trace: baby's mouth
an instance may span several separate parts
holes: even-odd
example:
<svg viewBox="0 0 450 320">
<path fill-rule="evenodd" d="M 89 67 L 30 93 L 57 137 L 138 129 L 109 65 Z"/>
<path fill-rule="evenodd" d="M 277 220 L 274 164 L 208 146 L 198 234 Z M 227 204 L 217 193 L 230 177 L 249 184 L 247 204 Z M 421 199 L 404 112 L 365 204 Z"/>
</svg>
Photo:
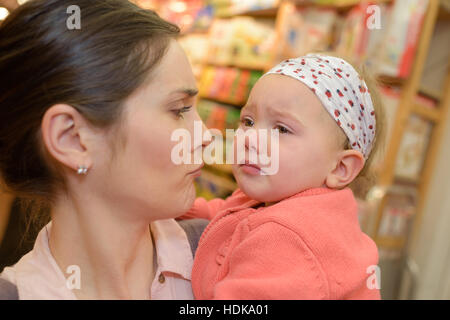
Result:
<svg viewBox="0 0 450 320">
<path fill-rule="evenodd" d="M 245 163 L 239 165 L 240 168 L 245 172 L 251 175 L 260 175 L 262 174 L 261 169 L 258 165 L 250 163 L 249 161 L 245 161 Z"/>
</svg>

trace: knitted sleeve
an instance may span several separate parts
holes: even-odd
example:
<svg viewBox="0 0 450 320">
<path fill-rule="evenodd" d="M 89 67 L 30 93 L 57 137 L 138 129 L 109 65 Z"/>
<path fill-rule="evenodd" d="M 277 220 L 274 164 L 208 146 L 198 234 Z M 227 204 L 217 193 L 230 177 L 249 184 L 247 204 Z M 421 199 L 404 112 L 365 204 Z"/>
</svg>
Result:
<svg viewBox="0 0 450 320">
<path fill-rule="evenodd" d="M 210 220 L 212 220 L 217 212 L 218 212 L 225 203 L 225 200 L 219 198 L 208 201 L 203 198 L 197 198 L 194 203 L 190 210 L 182 216 L 177 219 L 185 219 L 200 218 Z"/>
</svg>

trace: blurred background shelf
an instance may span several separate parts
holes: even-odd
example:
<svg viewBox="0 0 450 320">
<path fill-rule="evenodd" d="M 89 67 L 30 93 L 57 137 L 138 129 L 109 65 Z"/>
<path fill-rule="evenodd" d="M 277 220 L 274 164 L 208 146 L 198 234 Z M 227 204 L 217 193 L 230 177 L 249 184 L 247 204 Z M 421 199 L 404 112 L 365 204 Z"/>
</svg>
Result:
<svg viewBox="0 0 450 320">
<path fill-rule="evenodd" d="M 265 8 L 248 10 L 240 11 L 225 13 L 220 13 L 216 16 L 219 18 L 230 18 L 238 16 L 262 17 L 267 18 L 275 18 L 277 15 L 279 7 L 271 7 L 269 8 Z"/>
<path fill-rule="evenodd" d="M 380 251 L 380 262 L 383 266 L 382 283 L 389 283 L 381 289 L 383 298 L 411 297 L 419 278 L 414 268 L 412 246 L 424 231 L 424 221 L 435 212 L 426 211 L 426 199 L 434 199 L 430 191 L 439 154 L 449 148 L 442 142 L 449 116 L 450 94 L 450 77 L 449 66 L 450 0 L 380 0 L 376 1 L 336 0 L 297 1 L 293 0 L 134 0 L 143 7 L 156 10 L 161 16 L 179 25 L 182 31 L 179 41 L 187 53 L 193 67 L 200 91 L 197 107 L 200 115 L 208 127 L 223 131 L 238 127 L 240 110 L 257 80 L 269 69 L 280 61 L 312 52 L 334 52 L 349 59 L 356 64 L 364 64 L 377 78 L 387 117 L 386 147 L 384 153 L 378 155 L 375 164 L 378 175 L 375 187 L 366 192 L 357 192 L 364 189 L 356 187 L 354 191 L 360 205 L 359 217 L 363 231 L 374 239 Z M 206 198 L 226 197 L 237 188 L 230 165 L 206 165 L 203 174 L 196 182 L 197 194 Z M 380 14 L 380 27 L 369 28 L 368 23 L 377 22 L 369 8 L 374 3 Z M 0 213 L 7 210 L 11 197 L 0 193 Z M 450 285 L 441 290 L 450 294 Z M 450 275 L 444 277 L 450 284 Z M 437 224 L 443 231 L 446 226 Z"/>
<path fill-rule="evenodd" d="M 218 171 L 227 174 L 231 174 L 232 172 L 232 166 L 229 164 L 211 164 L 206 166 L 212 168 L 212 170 Z"/>
<path fill-rule="evenodd" d="M 211 96 L 209 95 L 205 95 L 201 94 L 200 93 L 199 98 L 214 101 L 220 103 L 227 104 L 231 106 L 236 106 L 234 107 L 240 108 L 244 105 L 246 101 L 245 100 L 237 101 L 225 98 Z"/>
<path fill-rule="evenodd" d="M 342 13 L 347 12 L 354 8 L 354 7 L 358 5 L 363 1 L 357 0 L 346 0 L 336 1 L 330 0 L 332 1 L 326 0 L 322 1 L 320 0 L 316 1 L 306 0 L 294 0 L 293 3 L 300 7 L 308 7 L 314 6 L 323 9 L 331 9 L 336 10 Z M 372 4 L 388 4 L 393 2 L 395 0 L 373 0 L 369 2 Z"/>
</svg>

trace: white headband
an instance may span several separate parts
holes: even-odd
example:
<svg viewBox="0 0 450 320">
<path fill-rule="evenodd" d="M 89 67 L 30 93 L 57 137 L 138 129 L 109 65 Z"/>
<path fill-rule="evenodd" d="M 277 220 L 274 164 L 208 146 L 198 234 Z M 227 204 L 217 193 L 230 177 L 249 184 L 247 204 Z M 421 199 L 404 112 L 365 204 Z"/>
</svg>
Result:
<svg viewBox="0 0 450 320">
<path fill-rule="evenodd" d="M 342 59 L 330 56 L 324 56 L 316 54 L 309 54 L 295 59 L 288 59 L 273 68 L 265 74 L 280 74 L 289 76 L 300 81 L 309 87 L 316 95 L 320 100 L 325 108 L 336 121 L 348 138 L 353 149 L 361 152 L 366 160 L 371 151 L 375 134 L 376 122 L 374 109 L 371 97 L 365 82 L 352 66 Z"/>
</svg>

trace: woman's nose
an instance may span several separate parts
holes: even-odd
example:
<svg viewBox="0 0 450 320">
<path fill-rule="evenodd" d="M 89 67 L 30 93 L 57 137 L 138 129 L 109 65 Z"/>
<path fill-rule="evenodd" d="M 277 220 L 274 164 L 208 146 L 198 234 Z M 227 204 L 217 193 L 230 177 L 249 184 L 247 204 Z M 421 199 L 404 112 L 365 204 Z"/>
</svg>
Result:
<svg viewBox="0 0 450 320">
<path fill-rule="evenodd" d="M 194 122 L 194 137 L 192 147 L 193 145 L 192 151 L 195 152 L 196 150 L 200 150 L 208 146 L 212 141 L 212 139 L 208 139 L 209 135 L 204 133 L 209 132 L 209 130 L 203 122 L 199 115 L 197 111 L 195 111 L 196 115 Z"/>
<path fill-rule="evenodd" d="M 203 134 L 202 137 L 202 147 L 204 148 L 208 146 L 208 145 L 212 143 L 212 140 L 213 138 L 214 140 L 214 136 L 212 136 L 212 139 L 208 139 L 207 140 L 207 135 Z M 210 131 L 202 121 L 202 132 L 204 133 L 208 131 Z"/>
</svg>

